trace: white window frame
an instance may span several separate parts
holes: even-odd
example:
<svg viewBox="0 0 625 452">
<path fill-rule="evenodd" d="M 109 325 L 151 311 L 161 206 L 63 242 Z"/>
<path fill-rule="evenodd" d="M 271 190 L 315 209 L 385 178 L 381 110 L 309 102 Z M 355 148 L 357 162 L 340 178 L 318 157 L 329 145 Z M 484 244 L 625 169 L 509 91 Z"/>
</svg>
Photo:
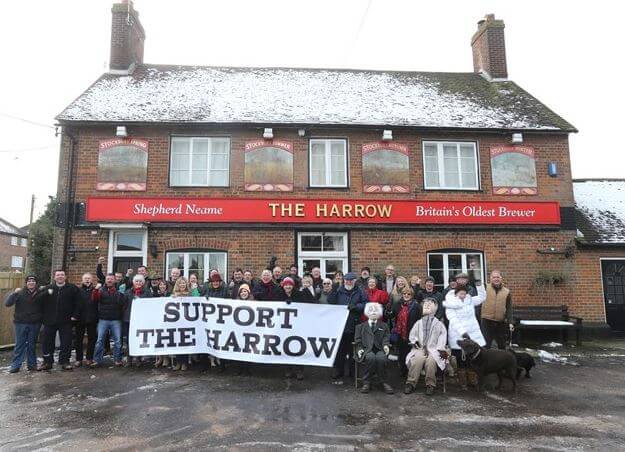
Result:
<svg viewBox="0 0 625 452">
<path fill-rule="evenodd" d="M 11 236 L 11 246 L 19 246 L 19 237 L 15 236 Z"/>
<path fill-rule="evenodd" d="M 147 229 L 142 225 L 133 225 L 129 224 L 124 226 L 120 226 L 114 229 L 109 229 L 108 252 L 107 269 L 113 269 L 113 261 L 115 257 L 141 257 L 142 261 L 142 265 L 147 265 L 147 252 L 148 244 Z M 139 231 L 143 233 L 142 246 L 142 251 L 116 251 L 116 234 L 120 232 L 132 232 L 134 231 Z"/>
<path fill-rule="evenodd" d="M 320 261 L 320 268 L 322 277 L 325 277 L 326 271 L 326 260 L 342 260 L 343 266 L 343 272 L 347 273 L 348 269 L 349 259 L 348 232 L 297 232 L 297 243 L 298 271 L 300 276 L 303 276 L 304 260 L 317 259 Z M 302 251 L 302 236 L 320 236 L 323 244 L 323 236 L 343 236 L 344 251 Z"/>
<path fill-rule="evenodd" d="M 448 190 L 471 191 L 479 191 L 481 186 L 480 180 L 479 161 L 479 155 L 477 142 L 469 141 L 444 141 L 428 140 L 422 142 L 422 154 L 423 176 L 424 190 Z M 473 187 L 450 187 L 445 185 L 445 171 L 443 145 L 455 145 L 458 151 L 457 166 L 460 184 L 462 184 L 462 175 L 460 165 L 460 156 L 459 149 L 460 145 L 468 145 L 472 145 L 475 159 L 474 162 L 475 177 L 476 185 Z M 427 185 L 426 170 L 426 162 L 425 149 L 426 145 L 436 145 L 437 149 L 439 182 L 439 187 L 431 187 Z"/>
<path fill-rule="evenodd" d="M 446 279 L 443 283 L 442 289 L 449 285 L 449 268 L 448 255 L 461 255 L 462 262 L 461 263 L 463 273 L 468 273 L 470 269 L 468 268 L 467 261 L 467 256 L 479 254 L 481 258 L 482 285 L 486 285 L 486 265 L 484 252 L 479 250 L 473 250 L 461 249 L 457 250 L 433 251 L 427 252 L 427 271 L 429 276 L 431 267 L 430 264 L 430 255 L 443 255 L 443 274 Z M 437 283 L 436 286 L 440 287 Z"/>
<path fill-rule="evenodd" d="M 24 257 L 22 256 L 11 256 L 11 268 L 15 268 L 22 269 L 24 264 Z M 19 260 L 19 264 L 16 263 L 16 260 Z"/>
<path fill-rule="evenodd" d="M 226 282 L 228 279 L 228 251 L 214 250 L 199 249 L 197 250 L 169 250 L 165 252 L 164 278 L 169 280 L 169 270 L 170 254 L 183 254 L 183 269 L 181 269 L 184 277 L 188 279 L 189 259 L 190 254 L 204 254 L 204 268 L 205 274 L 203 280 L 198 282 L 203 283 L 208 280 L 208 274 L 212 268 L 209 265 L 211 254 L 223 254 L 225 257 L 225 267 L 221 276 Z"/>
<path fill-rule="evenodd" d="M 169 164 L 169 185 L 172 187 L 230 187 L 230 166 L 231 144 L 230 137 L 224 136 L 172 136 L 170 139 Z M 189 184 L 174 184 L 172 180 L 173 142 L 181 140 L 189 140 L 190 151 L 189 166 Z M 225 171 L 223 170 L 211 170 L 211 160 L 213 140 L 226 140 L 228 144 L 227 153 L 227 171 L 226 180 L 224 185 L 211 184 L 211 171 Z M 193 167 L 193 156 L 194 142 L 208 140 L 207 166 L 208 178 L 207 184 L 194 184 L 190 175 Z"/>
<path fill-rule="evenodd" d="M 312 188 L 348 188 L 349 184 L 348 161 L 349 157 L 348 146 L 348 141 L 344 138 L 311 138 L 309 141 L 309 153 L 308 157 L 309 163 L 309 186 Z M 341 142 L 344 146 L 344 162 L 345 184 L 331 184 L 331 145 L 336 142 Z M 325 176 L 326 182 L 325 184 L 317 185 L 313 184 L 312 179 L 312 149 L 313 143 L 318 143 L 323 141 L 325 148 Z"/>
</svg>

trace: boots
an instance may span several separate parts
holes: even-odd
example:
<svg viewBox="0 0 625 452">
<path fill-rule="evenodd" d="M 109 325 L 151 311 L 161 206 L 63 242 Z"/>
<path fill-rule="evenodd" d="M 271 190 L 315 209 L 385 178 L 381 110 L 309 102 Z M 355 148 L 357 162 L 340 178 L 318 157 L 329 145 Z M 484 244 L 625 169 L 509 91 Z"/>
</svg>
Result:
<svg viewBox="0 0 625 452">
<path fill-rule="evenodd" d="M 163 358 L 160 356 L 158 356 L 155 361 L 154 367 L 156 368 L 160 367 L 163 363 Z"/>
<path fill-rule="evenodd" d="M 170 366 L 170 358 L 169 356 L 165 356 L 164 358 L 163 356 L 162 367 L 166 367 L 165 368 Z"/>
<path fill-rule="evenodd" d="M 458 382 L 461 387 L 462 390 L 466 390 L 468 389 L 467 384 L 467 370 L 465 369 L 458 369 L 457 372 L 457 378 Z"/>
<path fill-rule="evenodd" d="M 468 384 L 473 387 L 477 387 L 478 385 L 478 376 L 476 372 L 472 370 L 468 370 L 467 373 Z"/>
</svg>

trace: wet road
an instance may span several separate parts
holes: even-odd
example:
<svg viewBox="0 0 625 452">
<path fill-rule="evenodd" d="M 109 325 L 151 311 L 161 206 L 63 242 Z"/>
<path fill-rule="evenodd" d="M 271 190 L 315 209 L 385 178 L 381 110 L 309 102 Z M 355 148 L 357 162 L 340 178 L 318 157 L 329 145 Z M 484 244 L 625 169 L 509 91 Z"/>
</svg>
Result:
<svg viewBox="0 0 625 452">
<path fill-rule="evenodd" d="M 522 379 L 517 396 L 511 393 L 509 383 L 497 391 L 490 386 L 484 394 L 460 391 L 453 381 L 448 382 L 447 395 L 439 391 L 432 397 L 425 396 L 421 384 L 417 393 L 405 396 L 398 379 L 393 380 L 397 393 L 391 397 L 377 390 L 366 396 L 355 392 L 352 384 L 334 385 L 329 382 L 329 370 L 307 368 L 305 381 L 285 380 L 278 368 L 255 368 L 255 377 L 235 377 L 229 369 L 224 374 L 195 370 L 184 373 L 150 369 L 80 369 L 68 372 L 6 374 L 8 352 L 0 353 L 0 407 L 2 415 L 0 430 L 0 450 L 99 450 L 184 449 L 303 451 L 328 450 L 419 450 L 440 449 L 463 450 L 512 448 L 516 450 L 577 450 L 582 449 L 625 450 L 625 342 L 612 342 L 578 349 L 558 349 L 558 353 L 571 354 L 568 363 L 538 363 L 531 380 Z"/>
</svg>

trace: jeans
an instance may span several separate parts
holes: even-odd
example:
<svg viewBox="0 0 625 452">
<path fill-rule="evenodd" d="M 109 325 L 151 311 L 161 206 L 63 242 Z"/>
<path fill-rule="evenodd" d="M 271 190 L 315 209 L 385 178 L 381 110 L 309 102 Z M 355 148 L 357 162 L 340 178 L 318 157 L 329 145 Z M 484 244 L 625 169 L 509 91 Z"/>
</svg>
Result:
<svg viewBox="0 0 625 452">
<path fill-rule="evenodd" d="M 113 339 L 114 345 L 114 362 L 122 362 L 121 341 L 121 336 L 122 322 L 119 320 L 104 320 L 100 319 L 98 323 L 98 337 L 95 348 L 94 361 L 100 365 L 103 357 L 104 347 L 104 341 L 107 333 L 109 332 Z"/>
<path fill-rule="evenodd" d="M 64 365 L 69 364 L 72 342 L 72 324 L 70 322 L 51 325 L 44 325 L 42 336 L 42 345 L 43 359 L 46 364 L 52 365 L 54 361 L 55 340 L 57 332 L 59 333 L 60 343 L 59 364 Z"/>
<path fill-rule="evenodd" d="M 36 350 L 36 344 L 41 325 L 40 323 L 14 323 L 15 335 L 15 346 L 13 359 L 11 365 L 11 369 L 18 369 L 21 367 L 25 353 L 27 357 L 27 365 L 29 369 L 33 369 L 37 367 Z"/>
<path fill-rule="evenodd" d="M 95 345 L 97 338 L 97 323 L 90 323 L 86 324 L 82 323 L 75 323 L 75 347 L 76 361 L 81 362 L 83 359 L 83 342 L 85 331 L 87 334 L 87 340 L 86 359 L 90 361 L 93 360 Z"/>
</svg>

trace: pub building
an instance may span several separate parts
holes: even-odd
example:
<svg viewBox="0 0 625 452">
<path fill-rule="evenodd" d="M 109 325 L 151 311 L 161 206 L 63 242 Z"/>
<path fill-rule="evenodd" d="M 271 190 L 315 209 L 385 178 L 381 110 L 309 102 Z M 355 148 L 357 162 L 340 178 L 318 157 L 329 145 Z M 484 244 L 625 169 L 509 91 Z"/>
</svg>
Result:
<svg viewBox="0 0 625 452">
<path fill-rule="evenodd" d="M 368 266 L 377 274 L 393 263 L 399 275 L 433 276 L 441 289 L 458 272 L 469 272 L 473 280 L 484 280 L 491 269 L 501 269 L 514 292 L 515 304 L 568 303 L 571 313 L 583 317 L 586 325 L 605 325 L 603 303 L 588 303 L 583 295 L 569 296 L 576 288 L 575 253 L 576 232 L 568 137 L 576 129 L 507 77 L 503 21 L 487 14 L 471 38 L 474 71 L 459 73 L 277 68 L 175 66 L 147 64 L 143 61 L 145 33 L 131 1 L 112 5 L 111 68 L 57 116 L 62 134 L 58 189 L 58 217 L 53 254 L 54 267 L 66 267 L 72 282 L 95 267 L 98 256 L 105 256 L 107 272 L 145 264 L 154 273 L 167 276 L 172 267 L 180 268 L 184 276 L 195 271 L 203 281 L 213 267 L 228 277 L 235 268 L 251 269 L 257 276 L 273 255 L 284 269 L 295 263 L 302 274 L 319 265 L 324 276 Z M 566 283 L 547 288 L 537 283 L 544 272 L 566 272 Z"/>
</svg>

